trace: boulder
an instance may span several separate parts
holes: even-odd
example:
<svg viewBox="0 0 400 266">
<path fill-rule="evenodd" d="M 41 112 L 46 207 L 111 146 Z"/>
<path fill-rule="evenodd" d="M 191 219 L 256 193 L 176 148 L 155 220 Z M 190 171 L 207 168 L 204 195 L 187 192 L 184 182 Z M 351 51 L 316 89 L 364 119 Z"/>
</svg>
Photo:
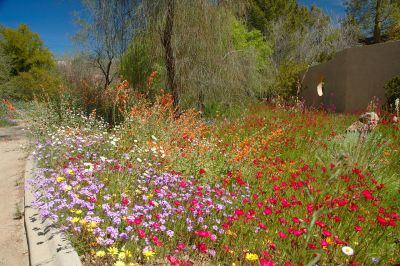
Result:
<svg viewBox="0 0 400 266">
<path fill-rule="evenodd" d="M 366 112 L 360 116 L 358 121 L 357 121 L 352 124 L 347 128 L 346 133 L 358 133 L 362 136 L 364 137 L 376 127 L 379 121 L 379 116 L 374 112 Z"/>
</svg>

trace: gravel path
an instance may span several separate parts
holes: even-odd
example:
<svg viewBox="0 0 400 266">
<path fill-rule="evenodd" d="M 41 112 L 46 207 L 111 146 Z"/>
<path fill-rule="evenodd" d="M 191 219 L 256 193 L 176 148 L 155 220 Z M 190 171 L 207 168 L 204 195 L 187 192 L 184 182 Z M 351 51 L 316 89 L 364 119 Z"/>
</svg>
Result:
<svg viewBox="0 0 400 266">
<path fill-rule="evenodd" d="M 29 265 L 28 250 L 24 226 L 23 211 L 24 213 L 24 179 L 23 175 L 26 161 L 27 154 L 20 148 L 27 143 L 21 126 L 13 126 L 15 127 L 0 128 L 0 265 L 24 266 Z"/>
</svg>

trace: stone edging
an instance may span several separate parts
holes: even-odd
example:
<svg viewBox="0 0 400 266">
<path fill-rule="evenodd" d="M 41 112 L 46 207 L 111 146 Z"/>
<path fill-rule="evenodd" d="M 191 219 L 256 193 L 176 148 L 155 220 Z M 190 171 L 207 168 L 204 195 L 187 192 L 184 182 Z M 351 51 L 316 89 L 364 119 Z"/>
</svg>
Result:
<svg viewBox="0 0 400 266">
<path fill-rule="evenodd" d="M 48 220 L 42 220 L 39 216 L 38 210 L 32 207 L 31 205 L 34 199 L 33 194 L 29 187 L 27 181 L 32 175 L 35 165 L 32 156 L 28 156 L 26 163 L 24 176 L 25 180 L 25 212 L 24 219 L 28 245 L 29 249 L 29 258 L 31 266 L 83 266 L 78 255 L 69 242 L 53 224 Z"/>
</svg>

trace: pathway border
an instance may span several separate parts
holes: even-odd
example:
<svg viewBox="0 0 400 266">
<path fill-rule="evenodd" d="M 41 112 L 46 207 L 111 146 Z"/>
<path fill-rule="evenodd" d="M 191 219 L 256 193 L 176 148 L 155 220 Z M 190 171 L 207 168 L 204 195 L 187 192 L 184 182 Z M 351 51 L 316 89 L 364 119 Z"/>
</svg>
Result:
<svg viewBox="0 0 400 266">
<path fill-rule="evenodd" d="M 24 175 L 25 179 L 25 213 L 24 220 L 29 252 L 29 260 L 31 266 L 83 266 L 78 255 L 68 240 L 48 219 L 42 220 L 39 215 L 38 210 L 31 206 L 34 199 L 34 197 L 27 180 L 32 177 L 33 172 L 35 168 L 35 164 L 32 155 L 27 158 Z"/>
</svg>

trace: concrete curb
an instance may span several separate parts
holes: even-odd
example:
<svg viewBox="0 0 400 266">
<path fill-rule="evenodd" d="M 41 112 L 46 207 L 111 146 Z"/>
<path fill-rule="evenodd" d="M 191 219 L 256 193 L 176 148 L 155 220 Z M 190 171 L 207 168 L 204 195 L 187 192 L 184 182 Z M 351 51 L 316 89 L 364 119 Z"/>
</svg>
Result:
<svg viewBox="0 0 400 266">
<path fill-rule="evenodd" d="M 69 242 L 54 225 L 47 219 L 42 221 L 37 210 L 31 206 L 34 199 L 32 191 L 29 188 L 27 181 L 32 175 L 35 165 L 33 158 L 29 156 L 26 162 L 24 177 L 25 177 L 25 225 L 29 252 L 30 266 L 83 266 L 78 255 Z"/>
</svg>

